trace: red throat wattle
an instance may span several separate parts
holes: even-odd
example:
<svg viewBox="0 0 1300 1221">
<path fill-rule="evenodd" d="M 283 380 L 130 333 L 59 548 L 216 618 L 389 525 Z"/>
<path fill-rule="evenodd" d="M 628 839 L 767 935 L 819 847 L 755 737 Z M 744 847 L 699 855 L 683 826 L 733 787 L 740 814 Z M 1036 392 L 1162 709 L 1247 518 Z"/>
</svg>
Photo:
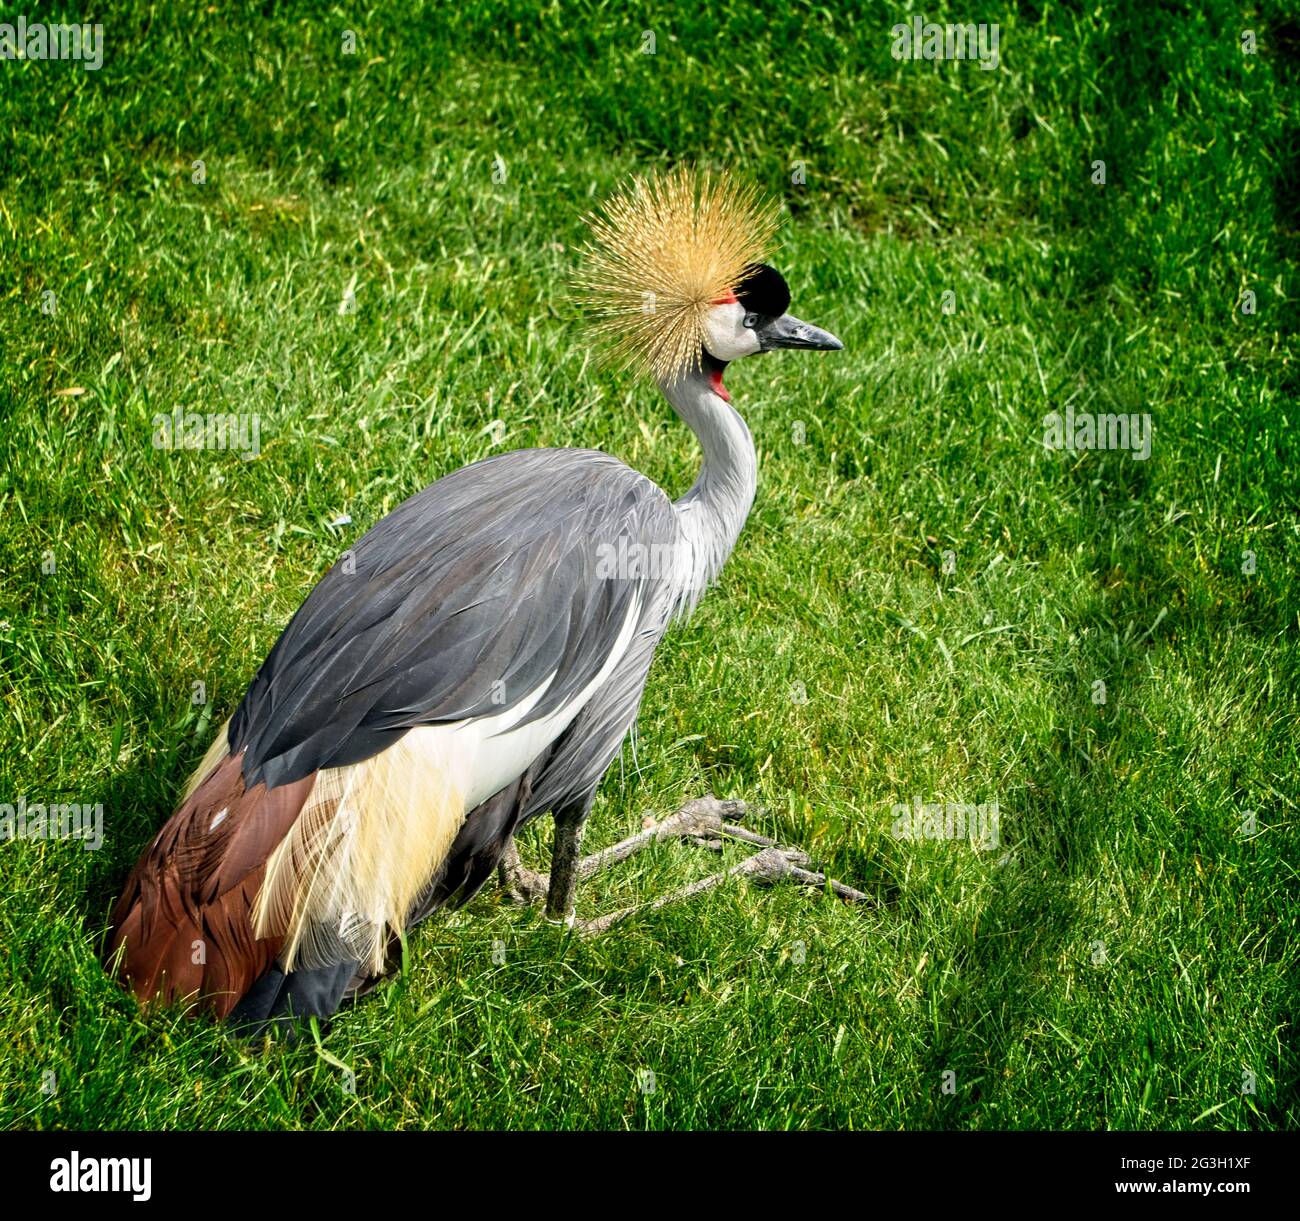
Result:
<svg viewBox="0 0 1300 1221">
<path fill-rule="evenodd" d="M 711 389 L 726 402 L 730 403 L 731 399 L 729 392 L 725 387 L 723 383 L 723 371 L 720 369 L 712 369 L 709 374 Z"/>
</svg>

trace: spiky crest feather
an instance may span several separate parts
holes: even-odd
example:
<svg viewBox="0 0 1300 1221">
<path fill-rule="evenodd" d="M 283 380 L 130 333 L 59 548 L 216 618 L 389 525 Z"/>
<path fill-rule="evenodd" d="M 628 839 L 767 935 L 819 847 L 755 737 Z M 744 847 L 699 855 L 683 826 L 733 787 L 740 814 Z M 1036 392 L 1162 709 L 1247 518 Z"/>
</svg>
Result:
<svg viewBox="0 0 1300 1221">
<path fill-rule="evenodd" d="M 586 219 L 592 233 L 584 248 L 584 263 L 577 277 L 578 298 L 589 313 L 592 334 L 613 364 L 668 382 L 699 365 L 704 336 L 704 318 L 711 305 L 737 291 L 751 265 L 763 262 L 779 222 L 777 208 L 750 186 L 740 184 L 729 175 L 680 167 L 662 175 L 637 178 Z"/>
</svg>

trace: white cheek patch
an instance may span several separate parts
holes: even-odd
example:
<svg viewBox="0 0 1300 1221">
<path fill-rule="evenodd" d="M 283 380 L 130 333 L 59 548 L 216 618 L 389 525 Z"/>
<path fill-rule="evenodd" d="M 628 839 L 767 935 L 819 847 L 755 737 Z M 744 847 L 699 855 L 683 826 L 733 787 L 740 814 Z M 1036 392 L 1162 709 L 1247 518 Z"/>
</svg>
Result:
<svg viewBox="0 0 1300 1221">
<path fill-rule="evenodd" d="M 759 340 L 752 329 L 743 326 L 745 311 L 739 301 L 711 306 L 704 319 L 705 345 L 710 354 L 720 361 L 730 361 L 759 352 L 760 348 Z"/>
</svg>

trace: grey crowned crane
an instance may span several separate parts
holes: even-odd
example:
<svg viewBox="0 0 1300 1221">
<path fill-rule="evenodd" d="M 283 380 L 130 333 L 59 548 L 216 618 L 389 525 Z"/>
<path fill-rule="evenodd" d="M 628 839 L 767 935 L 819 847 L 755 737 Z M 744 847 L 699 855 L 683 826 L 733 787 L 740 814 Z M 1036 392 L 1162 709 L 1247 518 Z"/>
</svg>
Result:
<svg viewBox="0 0 1300 1221">
<path fill-rule="evenodd" d="M 698 439 L 705 460 L 693 487 L 678 500 L 620 461 L 598 450 L 536 449 L 500 454 L 453 472 L 407 500 L 354 544 L 351 563 L 327 571 L 289 623 L 189 783 L 179 806 L 139 859 L 113 912 L 109 956 L 113 969 L 142 1000 L 193 999 L 247 1027 L 330 1013 L 382 976 L 395 938 L 443 905 L 464 903 L 503 864 L 523 884 L 511 838 L 527 822 L 550 811 L 556 829 L 545 908 L 552 919 L 572 921 L 581 835 L 598 786 L 635 720 L 654 652 L 674 616 L 687 612 L 723 568 L 756 495 L 756 457 L 751 435 L 722 382 L 729 362 L 776 349 L 840 349 L 837 338 L 788 315 L 789 291 L 781 274 L 760 261 L 776 229 L 776 210 L 731 180 L 682 170 L 635 182 L 594 216 L 580 286 L 598 341 L 623 365 L 649 375 Z M 674 831 L 708 836 L 688 809 Z"/>
</svg>

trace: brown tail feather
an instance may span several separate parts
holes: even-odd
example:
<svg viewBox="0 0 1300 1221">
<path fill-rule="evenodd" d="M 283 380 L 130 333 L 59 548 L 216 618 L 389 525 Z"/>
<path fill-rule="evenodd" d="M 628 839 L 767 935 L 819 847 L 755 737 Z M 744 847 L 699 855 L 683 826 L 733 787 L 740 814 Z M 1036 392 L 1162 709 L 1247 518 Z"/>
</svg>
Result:
<svg viewBox="0 0 1300 1221">
<path fill-rule="evenodd" d="M 138 861 L 112 914 L 113 933 L 109 946 L 109 959 L 125 945 L 117 973 L 142 1001 L 158 999 L 165 1003 L 195 995 L 223 1018 L 274 960 L 280 948 L 280 938 L 255 938 L 250 912 L 262 881 L 266 860 L 292 826 L 312 790 L 316 774 L 269 791 L 263 783 L 244 791 L 240 756 L 225 755 L 185 799 Z"/>
</svg>

